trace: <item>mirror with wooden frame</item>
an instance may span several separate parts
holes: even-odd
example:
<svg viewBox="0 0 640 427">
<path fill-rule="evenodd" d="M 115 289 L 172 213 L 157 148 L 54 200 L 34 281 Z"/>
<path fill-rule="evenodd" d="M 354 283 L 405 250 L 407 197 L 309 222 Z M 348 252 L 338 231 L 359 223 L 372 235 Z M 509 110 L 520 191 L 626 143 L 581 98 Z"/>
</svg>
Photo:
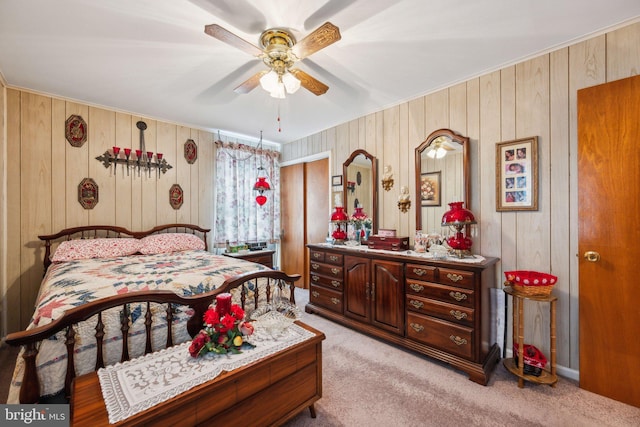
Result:
<svg viewBox="0 0 640 427">
<path fill-rule="evenodd" d="M 433 132 L 415 149 L 416 202 L 416 230 L 441 233 L 441 220 L 443 215 L 449 208 L 448 204 L 452 202 L 463 201 L 466 208 L 470 199 L 469 190 L 469 138 L 459 135 L 448 129 L 440 129 Z"/>
<path fill-rule="evenodd" d="M 353 214 L 358 205 L 362 206 L 363 210 L 372 220 L 372 233 L 377 234 L 377 211 L 378 207 L 377 180 L 377 159 L 366 151 L 359 149 L 352 153 L 348 159 L 343 164 L 343 197 L 345 209 L 349 215 Z"/>
</svg>

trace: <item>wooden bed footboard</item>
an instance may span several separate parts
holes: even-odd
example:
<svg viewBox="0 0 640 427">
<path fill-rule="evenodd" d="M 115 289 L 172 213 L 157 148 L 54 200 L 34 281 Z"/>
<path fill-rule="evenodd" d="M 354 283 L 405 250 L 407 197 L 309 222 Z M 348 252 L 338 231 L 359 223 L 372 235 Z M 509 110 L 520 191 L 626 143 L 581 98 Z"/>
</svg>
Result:
<svg viewBox="0 0 640 427">
<path fill-rule="evenodd" d="M 167 337 L 164 349 L 173 345 L 172 337 L 173 305 L 189 306 L 193 310 L 193 314 L 187 322 L 187 330 L 190 336 L 194 336 L 201 330 L 203 314 L 220 293 L 230 292 L 235 288 L 239 288 L 241 306 L 246 310 L 257 309 L 261 301 L 271 302 L 277 289 L 289 288 L 289 302 L 295 304 L 294 290 L 296 281 L 300 279 L 300 275 L 288 275 L 282 271 L 262 270 L 248 273 L 228 279 L 218 288 L 209 292 L 190 297 L 184 297 L 169 291 L 137 291 L 93 301 L 65 312 L 63 316 L 46 325 L 8 335 L 6 339 L 7 343 L 14 346 L 24 346 L 23 356 L 25 369 L 20 392 L 20 403 L 37 403 L 40 398 L 40 385 L 37 370 L 38 343 L 64 330 L 66 339 L 67 361 L 65 383 L 65 396 L 70 396 L 72 382 L 76 375 L 74 360 L 75 331 L 74 324 L 96 317 L 95 329 L 96 349 L 97 354 L 95 370 L 104 367 L 103 347 L 104 329 L 101 312 L 111 308 L 122 307 L 121 318 L 122 348 L 121 362 L 129 360 L 128 333 L 131 322 L 128 305 L 135 303 L 146 305 L 145 326 L 145 354 L 152 352 L 151 336 L 152 326 L 151 303 L 166 304 L 166 317 Z M 253 284 L 253 298 L 247 298 L 249 286 Z M 257 280 L 267 282 L 257 287 Z"/>
</svg>

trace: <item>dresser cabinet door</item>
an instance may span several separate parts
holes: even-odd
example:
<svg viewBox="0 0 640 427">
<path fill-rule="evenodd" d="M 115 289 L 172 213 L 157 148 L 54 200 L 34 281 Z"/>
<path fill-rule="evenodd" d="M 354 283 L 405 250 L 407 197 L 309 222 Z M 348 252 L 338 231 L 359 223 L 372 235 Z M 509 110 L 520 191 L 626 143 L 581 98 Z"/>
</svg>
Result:
<svg viewBox="0 0 640 427">
<path fill-rule="evenodd" d="M 373 260 L 372 262 L 373 288 L 371 293 L 372 313 L 372 323 L 376 326 L 396 333 L 402 335 L 404 331 L 404 273 L 403 264 L 398 262 Z"/>
<path fill-rule="evenodd" d="M 345 315 L 352 318 L 368 323 L 371 317 L 370 311 L 371 279 L 370 267 L 371 263 L 370 259 L 351 256 L 344 256 L 345 302 Z"/>
</svg>

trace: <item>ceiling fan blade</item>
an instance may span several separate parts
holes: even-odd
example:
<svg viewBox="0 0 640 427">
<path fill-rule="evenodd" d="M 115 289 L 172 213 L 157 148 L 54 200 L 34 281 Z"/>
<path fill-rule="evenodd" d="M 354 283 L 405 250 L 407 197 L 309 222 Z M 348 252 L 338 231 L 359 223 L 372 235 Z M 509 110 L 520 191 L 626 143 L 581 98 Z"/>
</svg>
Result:
<svg viewBox="0 0 640 427">
<path fill-rule="evenodd" d="M 318 96 L 326 93 L 329 87 L 306 73 L 298 69 L 289 69 L 290 73 L 294 75 L 301 82 L 301 86 Z"/>
<path fill-rule="evenodd" d="M 245 52 L 256 57 L 262 55 L 262 50 L 220 26 L 216 24 L 205 25 L 205 33 Z"/>
<path fill-rule="evenodd" d="M 241 94 L 245 94 L 256 88 L 260 83 L 260 78 L 268 72 L 268 70 L 264 70 L 255 74 L 244 82 L 234 89 L 234 92 Z"/>
<path fill-rule="evenodd" d="M 338 27 L 329 22 L 327 22 L 315 30 L 293 46 L 291 50 L 298 59 L 302 59 L 328 46 L 341 39 L 341 36 Z"/>
</svg>

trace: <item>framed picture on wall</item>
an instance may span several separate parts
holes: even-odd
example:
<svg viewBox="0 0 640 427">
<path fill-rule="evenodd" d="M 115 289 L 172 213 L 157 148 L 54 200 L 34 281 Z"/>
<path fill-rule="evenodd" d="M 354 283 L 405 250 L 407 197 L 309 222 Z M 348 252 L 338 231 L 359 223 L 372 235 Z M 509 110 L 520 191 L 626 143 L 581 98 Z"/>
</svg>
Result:
<svg viewBox="0 0 640 427">
<path fill-rule="evenodd" d="M 538 209 L 538 144 L 537 137 L 530 137 L 496 144 L 496 211 L 521 211 Z"/>
<path fill-rule="evenodd" d="M 421 206 L 441 206 L 441 171 L 432 172 L 422 173 L 420 183 Z"/>
<path fill-rule="evenodd" d="M 332 177 L 332 186 L 342 186 L 342 175 L 335 175 L 333 176 Z"/>
</svg>

